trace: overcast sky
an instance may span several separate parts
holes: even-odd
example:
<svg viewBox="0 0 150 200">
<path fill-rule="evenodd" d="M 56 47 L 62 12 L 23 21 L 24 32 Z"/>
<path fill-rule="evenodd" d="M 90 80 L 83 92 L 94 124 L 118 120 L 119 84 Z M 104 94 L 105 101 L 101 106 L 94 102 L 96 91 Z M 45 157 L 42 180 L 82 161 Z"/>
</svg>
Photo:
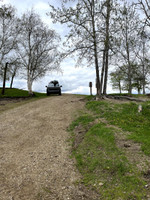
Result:
<svg viewBox="0 0 150 200">
<path fill-rule="evenodd" d="M 52 80 L 58 80 L 63 87 L 62 88 L 62 92 L 81 94 L 89 94 L 89 81 L 93 82 L 93 94 L 97 93 L 96 92 L 95 87 L 95 76 L 96 78 L 94 66 L 88 67 L 88 69 L 85 65 L 85 67 L 75 68 L 75 61 L 70 58 L 66 58 L 61 64 L 61 66 L 63 73 L 54 73 L 48 74 L 44 77 L 33 83 L 33 91 L 44 92 L 46 91 L 45 86 Z M 51 19 L 45 14 L 50 11 L 49 4 L 56 6 L 60 5 L 61 0 L 8 0 L 3 0 L 3 4 L 10 4 L 16 7 L 18 15 L 19 14 L 20 15 L 28 10 L 29 10 L 33 8 L 40 15 L 42 19 L 50 28 L 55 29 L 56 32 L 62 36 L 66 34 L 67 27 L 59 24 L 53 24 Z M 15 78 L 13 87 L 24 89 L 27 89 L 27 85 L 26 80 Z M 109 83 L 107 92 L 110 93 L 112 92 L 112 89 Z"/>
</svg>

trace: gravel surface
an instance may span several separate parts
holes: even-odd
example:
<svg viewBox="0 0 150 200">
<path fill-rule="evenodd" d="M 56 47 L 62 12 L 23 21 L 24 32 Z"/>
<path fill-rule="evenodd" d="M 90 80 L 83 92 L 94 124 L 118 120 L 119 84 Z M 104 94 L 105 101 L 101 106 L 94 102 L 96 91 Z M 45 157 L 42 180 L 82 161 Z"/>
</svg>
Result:
<svg viewBox="0 0 150 200">
<path fill-rule="evenodd" d="M 77 184 L 81 177 L 75 166 L 74 160 L 70 156 L 70 147 L 67 141 L 69 134 L 66 130 L 73 119 L 73 113 L 84 107 L 84 102 L 81 97 L 73 95 L 63 95 L 61 96 L 54 96 L 26 104 L 4 112 L 0 116 L 0 200 L 67 200 L 94 199 L 93 194 L 83 186 Z"/>
</svg>

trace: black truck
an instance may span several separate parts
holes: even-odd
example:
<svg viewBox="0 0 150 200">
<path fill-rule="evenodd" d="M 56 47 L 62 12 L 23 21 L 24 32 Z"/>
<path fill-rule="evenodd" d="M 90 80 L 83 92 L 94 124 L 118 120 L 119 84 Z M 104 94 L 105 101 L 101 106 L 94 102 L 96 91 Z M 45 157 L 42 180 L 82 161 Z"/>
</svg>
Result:
<svg viewBox="0 0 150 200">
<path fill-rule="evenodd" d="M 57 94 L 61 95 L 61 88 L 62 86 L 58 84 L 60 83 L 56 80 L 52 80 L 54 81 L 49 82 L 48 86 L 46 86 L 47 90 L 46 88 L 47 96 L 49 96 L 51 94 Z"/>
</svg>

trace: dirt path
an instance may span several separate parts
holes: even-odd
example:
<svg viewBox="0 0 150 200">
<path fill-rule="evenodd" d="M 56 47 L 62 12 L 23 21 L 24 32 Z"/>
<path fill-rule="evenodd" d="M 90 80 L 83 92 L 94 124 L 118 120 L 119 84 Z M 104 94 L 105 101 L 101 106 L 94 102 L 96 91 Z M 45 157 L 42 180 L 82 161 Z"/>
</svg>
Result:
<svg viewBox="0 0 150 200">
<path fill-rule="evenodd" d="M 0 200 L 70 200 L 88 199 L 83 191 L 76 183 L 81 178 L 75 167 L 73 159 L 70 158 L 70 148 L 67 141 L 69 133 L 66 130 L 69 124 L 71 123 L 73 114 L 76 110 L 83 108 L 84 104 L 81 97 L 70 95 L 64 95 L 60 96 L 55 96 L 29 103 L 11 110 L 6 111 L 0 115 Z"/>
</svg>

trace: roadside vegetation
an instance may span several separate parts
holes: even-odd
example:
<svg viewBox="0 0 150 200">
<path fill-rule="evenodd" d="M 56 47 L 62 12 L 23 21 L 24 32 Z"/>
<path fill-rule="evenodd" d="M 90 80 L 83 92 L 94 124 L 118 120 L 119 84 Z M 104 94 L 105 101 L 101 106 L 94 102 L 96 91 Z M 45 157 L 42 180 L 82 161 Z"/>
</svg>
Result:
<svg viewBox="0 0 150 200">
<path fill-rule="evenodd" d="M 100 195 L 100 199 L 109 200 L 116 200 L 120 199 L 123 200 L 134 199 L 138 200 L 144 199 L 148 199 L 150 194 L 149 188 L 150 180 L 150 172 L 148 169 L 150 158 L 150 101 L 148 102 L 140 103 L 142 106 L 142 112 L 138 113 L 138 107 L 139 103 L 116 103 L 115 101 L 95 101 L 91 100 L 91 97 L 87 97 L 86 109 L 70 126 L 69 130 L 72 135 L 72 148 L 73 156 L 76 158 L 77 166 L 83 177 L 83 183 L 87 186 L 97 191 Z M 122 146 L 120 144 L 119 137 L 124 137 L 124 143 L 130 145 Z M 133 152 L 133 147 L 135 144 L 139 146 L 139 152 Z M 134 157 L 134 163 L 132 160 L 130 157 Z"/>
</svg>

